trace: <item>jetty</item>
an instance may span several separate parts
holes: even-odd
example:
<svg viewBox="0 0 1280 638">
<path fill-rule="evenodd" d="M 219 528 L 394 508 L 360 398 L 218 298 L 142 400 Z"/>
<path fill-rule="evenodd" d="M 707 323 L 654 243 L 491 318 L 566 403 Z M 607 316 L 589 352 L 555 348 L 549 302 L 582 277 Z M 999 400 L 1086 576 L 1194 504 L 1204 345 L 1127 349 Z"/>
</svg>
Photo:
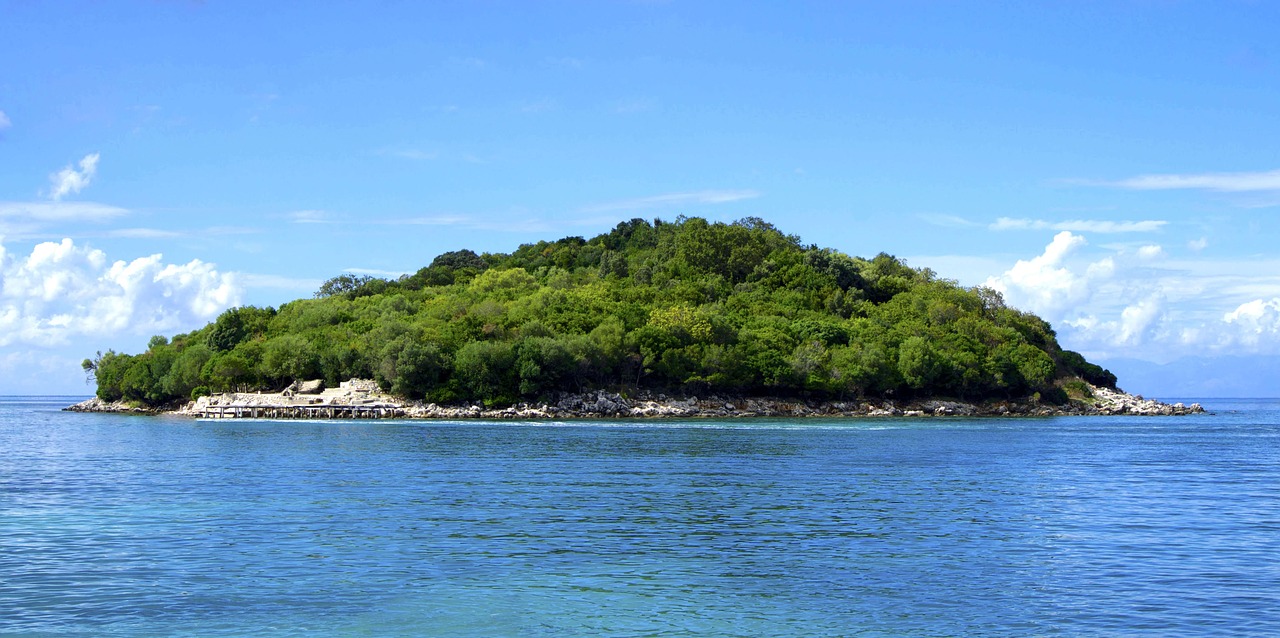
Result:
<svg viewBox="0 0 1280 638">
<path fill-rule="evenodd" d="M 186 406 L 182 412 L 190 416 L 206 419 L 370 419 L 397 418 L 406 416 L 405 406 L 380 392 L 373 381 L 354 379 L 340 384 L 339 388 L 324 389 L 321 381 L 296 382 L 280 393 L 228 393 L 201 397 Z"/>
<path fill-rule="evenodd" d="M 390 403 L 378 403 L 363 405 L 320 405 L 300 404 L 278 405 L 259 405 L 250 403 L 211 405 L 192 410 L 196 418 L 215 419 L 242 418 L 263 419 L 376 419 L 405 417 L 405 412 L 402 406 Z"/>
</svg>

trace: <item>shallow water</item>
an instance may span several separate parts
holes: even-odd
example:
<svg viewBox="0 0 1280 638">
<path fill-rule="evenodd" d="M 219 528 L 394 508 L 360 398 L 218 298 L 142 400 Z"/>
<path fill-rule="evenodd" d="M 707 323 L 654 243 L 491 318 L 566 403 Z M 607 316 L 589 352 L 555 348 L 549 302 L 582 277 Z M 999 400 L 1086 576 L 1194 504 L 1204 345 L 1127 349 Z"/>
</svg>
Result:
<svg viewBox="0 0 1280 638">
<path fill-rule="evenodd" d="M 1276 635 L 1280 622 L 1280 401 L 1206 401 L 1216 414 L 1168 418 L 1100 417 L 1025 419 L 637 421 L 551 423 L 214 421 L 61 413 L 72 398 L 0 398 L 0 632 L 34 635 L 614 635 L 825 636 L 1052 635 Z"/>
</svg>

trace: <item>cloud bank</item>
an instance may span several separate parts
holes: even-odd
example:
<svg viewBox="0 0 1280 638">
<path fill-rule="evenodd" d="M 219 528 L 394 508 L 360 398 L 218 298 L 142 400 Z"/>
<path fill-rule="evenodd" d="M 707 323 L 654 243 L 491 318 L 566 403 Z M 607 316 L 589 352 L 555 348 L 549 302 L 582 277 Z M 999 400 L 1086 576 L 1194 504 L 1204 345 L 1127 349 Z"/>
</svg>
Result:
<svg viewBox="0 0 1280 638">
<path fill-rule="evenodd" d="M 1256 349 L 1273 350 L 1280 338 L 1280 296 L 1268 300 L 1258 299 L 1250 301 L 1223 315 L 1223 322 L 1232 328 L 1230 335 L 1236 343 Z"/>
<path fill-rule="evenodd" d="M 154 334 L 203 324 L 228 307 L 240 304 L 242 289 L 234 274 L 218 272 L 214 265 L 197 260 L 182 265 L 165 263 L 160 253 L 127 261 L 110 261 L 102 251 L 75 245 L 71 239 L 37 244 L 27 256 L 10 256 L 0 243 L 0 346 L 23 344 L 39 346 L 60 346 L 77 337 L 124 334 Z"/>
<path fill-rule="evenodd" d="M 1000 275 L 988 278 L 984 285 L 1002 293 L 1009 305 L 1041 316 L 1057 328 L 1063 346 L 1104 358 L 1131 357 L 1149 360 L 1171 360 L 1180 356 L 1210 354 L 1280 354 L 1280 296 L 1274 296 L 1277 287 L 1271 276 L 1223 275 L 1213 263 L 1171 262 L 1163 247 L 1153 244 L 1088 256 L 1084 254 L 1088 241 L 1082 236 L 1064 230 L 1056 235 L 1040 255 L 1019 261 Z"/>
</svg>

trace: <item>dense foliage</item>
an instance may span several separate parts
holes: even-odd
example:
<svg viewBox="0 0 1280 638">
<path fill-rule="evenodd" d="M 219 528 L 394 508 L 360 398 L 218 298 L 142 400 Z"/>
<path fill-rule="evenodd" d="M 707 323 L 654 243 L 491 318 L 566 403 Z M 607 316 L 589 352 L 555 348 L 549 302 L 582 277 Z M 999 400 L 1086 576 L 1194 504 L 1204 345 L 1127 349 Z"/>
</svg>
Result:
<svg viewBox="0 0 1280 638">
<path fill-rule="evenodd" d="M 313 299 L 296 300 L 277 308 L 231 308 L 206 327 L 168 339 L 158 335 L 140 356 L 108 352 L 83 363 L 96 378 L 99 398 L 161 404 L 206 393 L 239 389 L 281 389 L 295 379 L 323 378 L 332 383 L 353 377 L 374 378 L 392 393 L 440 402 L 482 400 L 493 405 L 549 397 L 560 391 L 653 389 L 742 394 L 793 394 L 824 397 L 894 396 L 1019 397 L 1038 392 L 1061 399 L 1064 380 L 1076 377 L 1114 388 L 1114 376 L 1073 352 L 1060 350 L 1050 326 L 1036 316 L 1007 307 L 995 290 L 964 288 L 882 253 L 869 260 L 802 243 L 756 217 L 726 224 L 681 217 L 675 223 L 634 219 L 590 240 L 576 237 L 524 245 L 510 254 L 445 253 L 414 274 L 391 280 L 343 275 L 327 281 Z"/>
</svg>

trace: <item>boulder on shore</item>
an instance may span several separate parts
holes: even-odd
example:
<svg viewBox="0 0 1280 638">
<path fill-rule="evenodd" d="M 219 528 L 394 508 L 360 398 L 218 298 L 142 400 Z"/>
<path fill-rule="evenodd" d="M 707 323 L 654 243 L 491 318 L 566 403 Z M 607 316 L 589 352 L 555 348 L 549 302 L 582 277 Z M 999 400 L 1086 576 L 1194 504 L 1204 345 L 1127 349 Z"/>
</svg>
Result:
<svg viewBox="0 0 1280 638">
<path fill-rule="evenodd" d="M 301 381 L 297 383 L 297 394 L 320 394 L 325 388 L 324 380 L 320 379 L 314 379 L 316 380 Z"/>
</svg>

